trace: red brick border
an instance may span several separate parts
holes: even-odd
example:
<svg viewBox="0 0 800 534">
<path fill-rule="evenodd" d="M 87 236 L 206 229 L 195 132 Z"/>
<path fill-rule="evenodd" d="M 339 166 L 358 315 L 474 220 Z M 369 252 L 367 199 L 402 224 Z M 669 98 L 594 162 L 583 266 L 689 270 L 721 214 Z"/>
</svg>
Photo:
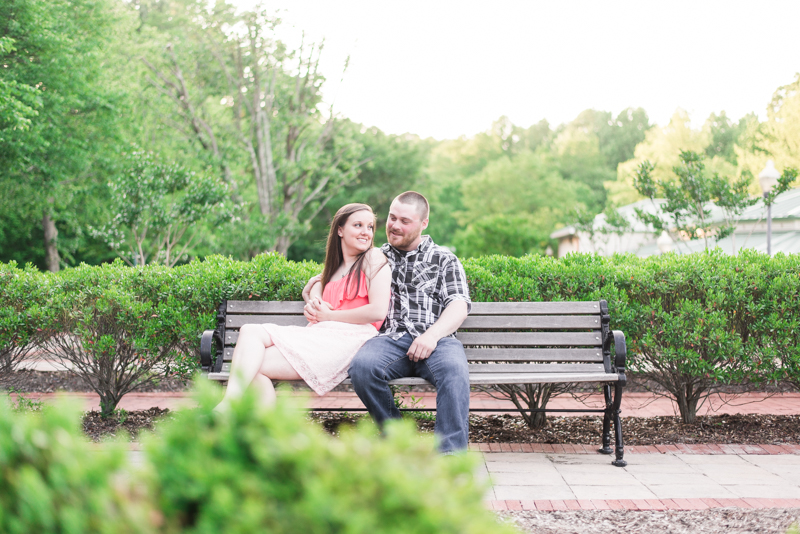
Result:
<svg viewBox="0 0 800 534">
<path fill-rule="evenodd" d="M 599 500 L 496 500 L 486 501 L 487 507 L 491 510 L 501 511 L 512 510 L 563 511 L 580 510 L 615 510 L 638 511 L 669 510 L 702 510 L 716 508 L 750 508 L 757 509 L 780 508 L 800 508 L 800 499 L 769 499 L 763 498 L 729 499 L 691 498 L 693 499 L 667 499 Z"/>
<path fill-rule="evenodd" d="M 626 454 L 668 454 L 666 453 L 717 455 L 733 454 L 738 455 L 787 455 L 800 454 L 800 445 L 790 444 L 777 445 L 757 444 L 680 444 L 676 445 L 634 446 L 628 446 L 624 449 Z M 484 443 L 469 443 L 469 449 L 473 451 L 486 452 L 511 452 L 534 453 L 567 454 L 597 454 L 598 447 L 583 445 L 530 443 L 514 444 Z"/>
</svg>

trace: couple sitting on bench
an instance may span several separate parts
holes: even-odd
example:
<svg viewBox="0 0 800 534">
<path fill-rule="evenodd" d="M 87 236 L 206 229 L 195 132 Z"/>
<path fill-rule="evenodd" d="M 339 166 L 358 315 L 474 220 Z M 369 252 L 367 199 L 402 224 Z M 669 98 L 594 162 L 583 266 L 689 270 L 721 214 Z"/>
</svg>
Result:
<svg viewBox="0 0 800 534">
<path fill-rule="evenodd" d="M 453 335 L 467 316 L 471 306 L 465 273 L 457 257 L 421 233 L 428 226 L 429 205 L 424 196 L 415 192 L 406 192 L 393 199 L 386 224 L 387 243 L 377 250 L 373 243 L 376 218 L 371 208 L 364 204 L 348 204 L 339 209 L 331 224 L 322 274 L 311 278 L 303 290 L 308 327 L 248 324 L 242 327 L 233 355 L 227 391 L 218 409 L 224 410 L 229 402 L 251 386 L 259 390 L 265 405 L 276 401 L 272 380 L 304 380 L 317 394 L 324 395 L 349 375 L 356 392 L 377 424 L 399 417 L 388 382 L 401 377 L 421 377 L 437 388 L 437 414 L 435 431 L 441 453 L 450 453 L 466 449 L 468 444 L 468 422 L 470 387 L 468 365 L 463 346 Z"/>
</svg>

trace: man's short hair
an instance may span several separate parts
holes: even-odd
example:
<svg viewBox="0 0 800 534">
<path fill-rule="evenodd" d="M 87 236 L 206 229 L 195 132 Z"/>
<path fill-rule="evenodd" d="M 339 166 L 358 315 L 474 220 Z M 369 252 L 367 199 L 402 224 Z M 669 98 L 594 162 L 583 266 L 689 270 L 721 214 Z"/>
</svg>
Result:
<svg viewBox="0 0 800 534">
<path fill-rule="evenodd" d="M 407 191 L 397 196 L 395 200 L 405 204 L 414 205 L 421 216 L 421 220 L 426 220 L 429 216 L 429 204 L 426 198 L 420 193 L 413 191 Z"/>
</svg>

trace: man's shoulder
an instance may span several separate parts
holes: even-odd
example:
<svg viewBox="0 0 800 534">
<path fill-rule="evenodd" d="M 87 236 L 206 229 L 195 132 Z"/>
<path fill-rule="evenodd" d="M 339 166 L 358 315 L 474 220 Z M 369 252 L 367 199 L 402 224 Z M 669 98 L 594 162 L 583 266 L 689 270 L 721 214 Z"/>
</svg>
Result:
<svg viewBox="0 0 800 534">
<path fill-rule="evenodd" d="M 438 245 L 431 240 L 429 247 L 430 254 L 429 255 L 432 261 L 439 263 L 449 263 L 454 262 L 460 264 L 460 261 L 456 255 L 447 247 Z"/>
</svg>

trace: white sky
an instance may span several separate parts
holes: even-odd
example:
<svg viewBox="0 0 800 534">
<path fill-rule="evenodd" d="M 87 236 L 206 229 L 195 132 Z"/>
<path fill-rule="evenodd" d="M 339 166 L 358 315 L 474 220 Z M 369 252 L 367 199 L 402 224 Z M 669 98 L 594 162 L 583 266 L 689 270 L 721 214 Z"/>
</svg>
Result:
<svg viewBox="0 0 800 534">
<path fill-rule="evenodd" d="M 324 90 L 327 99 L 335 98 L 335 110 L 341 115 L 389 133 L 409 132 L 440 139 L 474 134 L 488 129 L 493 121 L 505 114 L 517 125 L 526 127 L 544 118 L 553 126 L 572 120 L 582 109 L 593 108 L 618 113 L 627 106 L 644 107 L 654 123 L 665 125 L 678 106 L 689 111 L 695 124 L 701 124 L 712 111 L 725 110 L 734 120 L 751 111 L 765 119 L 765 109 L 777 87 L 791 82 L 800 68 L 800 0 L 655 1 L 497 0 L 492 1 L 408 0 L 391 2 L 378 0 L 268 0 L 269 9 L 280 9 L 285 39 L 294 40 L 302 29 L 309 38 L 327 40 L 322 67 L 328 79 Z M 351 55 L 350 67 L 339 84 L 345 56 Z M 230 0 L 247 8 L 255 0 Z"/>
</svg>

